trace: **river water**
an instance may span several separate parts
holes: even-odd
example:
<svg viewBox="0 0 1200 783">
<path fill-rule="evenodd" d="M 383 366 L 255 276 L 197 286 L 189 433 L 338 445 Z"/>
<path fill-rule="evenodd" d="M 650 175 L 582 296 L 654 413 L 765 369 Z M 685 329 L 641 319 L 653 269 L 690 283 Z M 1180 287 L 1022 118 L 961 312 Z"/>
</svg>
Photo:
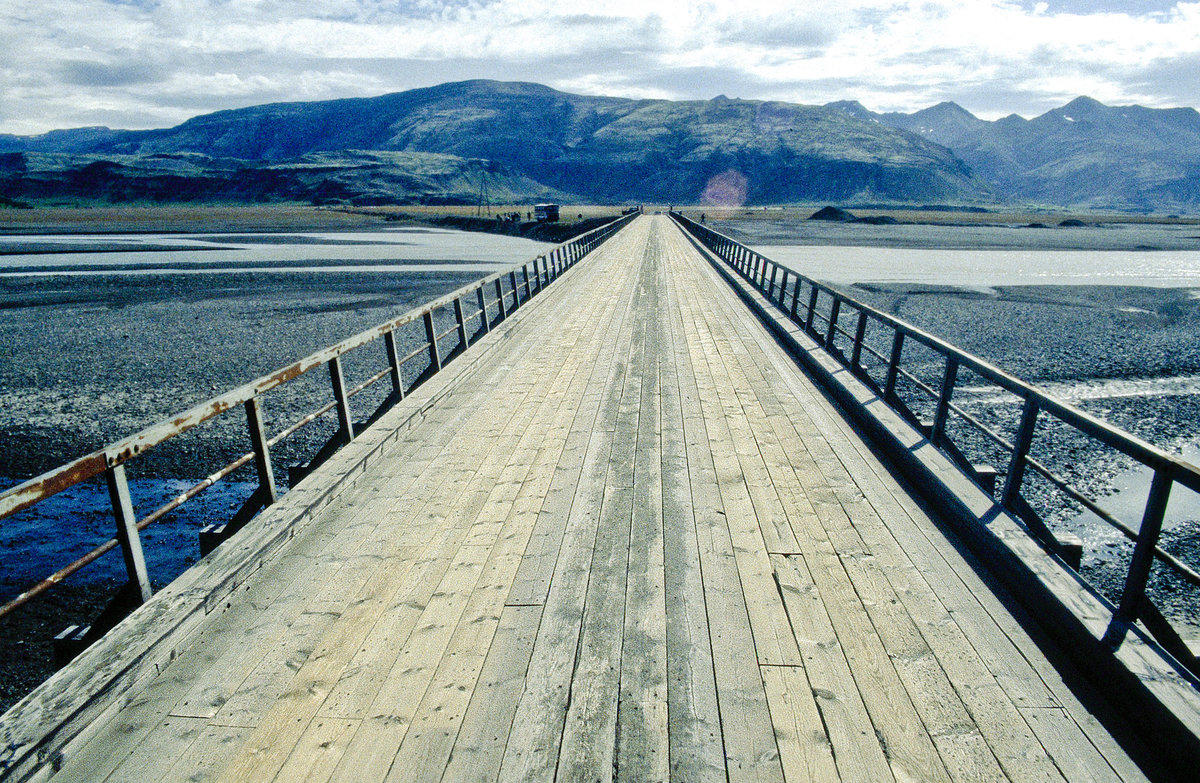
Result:
<svg viewBox="0 0 1200 783">
<path fill-rule="evenodd" d="M 393 272 L 416 271 L 477 271 L 485 273 L 532 258 L 551 245 L 519 237 L 428 228 L 405 227 L 378 231 L 282 234 L 182 234 L 31 236 L 12 235 L 0 237 L 0 275 L 222 273 L 233 271 Z"/>
<path fill-rule="evenodd" d="M 1200 250 L 1139 251 L 1135 250 L 931 249 L 841 246 L 763 245 L 755 247 L 758 252 L 785 266 L 818 280 L 845 285 L 862 282 L 881 283 L 914 283 L 953 286 L 975 289 L 997 286 L 1030 285 L 1110 285 L 1200 289 Z"/>
</svg>

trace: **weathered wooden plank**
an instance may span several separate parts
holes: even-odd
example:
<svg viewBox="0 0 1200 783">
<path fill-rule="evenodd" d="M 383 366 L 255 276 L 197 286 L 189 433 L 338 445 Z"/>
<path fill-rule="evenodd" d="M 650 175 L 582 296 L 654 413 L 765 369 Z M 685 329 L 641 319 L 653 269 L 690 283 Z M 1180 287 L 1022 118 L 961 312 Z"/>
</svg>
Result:
<svg viewBox="0 0 1200 783">
<path fill-rule="evenodd" d="M 657 259 L 646 253 L 639 287 L 646 299 L 639 305 L 648 315 L 642 363 L 644 370 L 641 386 L 633 470 L 633 504 L 628 559 L 618 701 L 615 768 L 621 780 L 667 780 L 670 767 L 668 726 L 665 559 L 663 521 L 662 432 L 660 397 L 661 356 L 662 352 Z"/>
<path fill-rule="evenodd" d="M 616 749 L 622 649 L 624 630 L 631 527 L 634 510 L 634 466 L 645 358 L 645 323 L 636 317 L 630 361 L 617 411 L 611 456 L 583 609 L 582 623 L 570 689 L 570 699 L 563 726 L 556 775 L 568 780 L 610 780 L 613 775 Z"/>
<path fill-rule="evenodd" d="M 282 783 L 299 780 L 323 780 L 328 778 L 347 748 L 349 741 L 360 721 L 325 717 L 316 717 L 311 721 L 274 779 Z"/>
<path fill-rule="evenodd" d="M 566 401 L 578 399 L 578 394 L 569 393 L 571 387 L 578 388 L 587 375 L 570 363 L 562 368 L 534 417 L 539 426 L 530 426 L 505 472 L 516 474 L 506 480 L 504 474 L 475 526 L 487 526 L 492 514 L 507 514 L 491 540 L 480 541 L 490 552 L 481 576 L 420 704 L 412 714 L 410 728 L 405 734 L 388 778 L 404 780 L 441 780 L 511 586 L 549 486 L 555 464 L 561 456 L 566 422 L 574 419 L 575 407 Z M 518 492 L 509 502 L 506 489 L 523 472 L 524 480 L 516 484 Z M 535 451 L 537 456 L 527 461 L 518 457 L 522 451 Z"/>
<path fill-rule="evenodd" d="M 810 681 L 833 751 L 838 771 L 843 780 L 862 780 L 885 781 L 896 779 L 875 724 L 870 717 L 842 647 L 824 606 L 823 599 L 802 557 L 775 555 L 772 558 L 782 597 L 804 652 L 804 668 Z"/>
<path fill-rule="evenodd" d="M 785 777 L 789 782 L 808 781 L 819 783 L 838 780 L 838 772 L 833 759 L 832 749 L 821 715 L 814 700 L 813 689 L 802 667 L 786 666 L 762 666 L 761 669 Z"/>
<path fill-rule="evenodd" d="M 894 593 L 883 577 L 883 572 L 909 565 L 899 549 L 890 551 L 891 559 L 881 560 L 870 552 L 858 535 L 866 528 L 883 529 L 883 522 L 871 513 L 864 514 L 861 494 L 852 493 L 852 499 L 841 507 L 835 502 L 826 503 L 820 519 L 858 597 L 872 620 L 873 629 L 893 661 L 898 675 L 905 684 L 914 707 L 952 777 L 978 779 L 1001 779 L 1000 769 L 947 678 L 905 612 L 898 610 Z M 736 389 L 755 391 L 754 399 L 743 399 L 747 411 L 759 412 L 777 401 L 769 400 L 762 407 L 757 404 L 773 395 L 772 388 L 755 369 L 763 363 L 747 346 L 736 352 L 737 365 L 726 364 Z M 797 434 L 784 428 L 775 433 L 791 450 L 798 451 L 801 444 Z M 852 526 L 845 510 L 856 508 L 860 510 Z M 778 484 L 788 484 L 784 470 L 776 473 Z M 771 418 L 769 426 L 776 427 L 785 419 Z M 808 444 L 818 449 L 822 445 L 810 438 Z"/>
<path fill-rule="evenodd" d="M 696 322 L 685 306 L 698 295 L 692 287 L 683 288 L 688 262 L 675 243 L 668 253 L 668 274 L 679 310 L 671 310 L 676 361 L 678 372 L 687 461 L 705 603 L 709 624 L 710 646 L 727 776 L 729 780 L 782 780 L 783 775 L 761 675 L 749 662 L 758 660 L 748 612 L 722 502 L 701 397 L 700 382 L 710 383 L 699 370 L 706 365 L 702 356 L 697 356 L 691 326 Z M 709 773 L 712 757 L 698 753 L 693 764 Z M 702 691 L 696 695 L 707 701 L 708 695 Z"/>
<path fill-rule="evenodd" d="M 447 781 L 470 781 L 489 782 L 497 780 L 518 702 L 524 686 L 533 646 L 542 614 L 542 606 L 509 606 L 502 610 L 497 628 L 464 716 L 444 771 L 443 779 Z"/>
<path fill-rule="evenodd" d="M 871 501 L 889 510 L 890 534 L 880 524 L 868 524 L 874 510 L 865 505 L 867 499 L 852 492 L 843 499 L 846 509 L 859 520 L 854 527 L 858 533 L 869 537 L 875 550 L 887 551 L 901 563 L 882 570 L 904 604 L 920 623 L 920 631 L 937 652 L 938 668 L 945 668 L 945 674 L 932 674 L 939 681 L 948 676 L 1005 771 L 1014 780 L 1061 780 L 1061 775 L 1001 689 L 995 686 L 994 672 L 1011 671 L 1015 667 L 1024 672 L 1021 679 L 1037 678 L 1023 658 L 1012 658 L 1002 667 L 980 661 L 970 640 L 977 638 L 976 633 L 959 631 L 961 623 L 985 621 L 986 615 L 970 598 L 986 592 L 982 589 L 966 590 L 960 583 L 959 594 L 969 600 L 959 600 L 953 618 L 942 608 L 930 585 L 935 577 L 937 584 L 956 583 L 969 568 L 949 568 L 942 558 L 924 559 L 925 568 L 936 567 L 937 571 L 923 577 L 921 571 L 903 560 L 930 542 L 917 540 L 907 532 L 913 525 L 912 512 L 901 509 L 877 472 L 871 470 L 859 447 L 834 422 L 825 417 L 821 431 L 827 434 L 816 447 L 834 451 L 847 467 L 855 470 L 856 486 L 871 495 Z M 920 689 L 909 687 L 914 699 L 924 698 L 928 705 L 925 715 L 942 713 L 942 726 L 955 722 L 943 713 L 955 700 L 930 698 L 939 690 L 945 693 L 949 683 L 935 685 L 927 680 Z M 960 757 L 968 751 L 980 756 L 978 747 L 971 751 L 967 733 L 956 732 L 952 749 L 935 732 L 935 739 L 949 763 L 951 754 Z M 925 655 L 916 653 L 898 656 L 898 667 L 932 664 Z M 819 409 L 815 404 L 795 412 L 797 419 Z M 894 626 L 876 624 L 879 628 L 894 631 Z M 891 536 L 896 534 L 905 536 L 903 544 Z M 873 606 L 886 608 L 890 605 L 875 601 Z"/>
<path fill-rule="evenodd" d="M 574 654 L 564 655 L 563 650 L 575 650 L 579 642 L 588 580 L 588 567 L 595 545 L 615 434 L 615 424 L 632 344 L 629 313 L 632 306 L 632 290 L 617 277 L 607 279 L 612 288 L 620 291 L 622 332 L 614 344 L 621 361 L 613 361 L 606 369 L 607 379 L 597 403 L 599 409 L 593 434 L 588 443 L 577 498 L 571 508 L 531 658 L 524 690 L 520 698 L 500 772 L 500 780 L 552 780 L 557 766 L 558 749 L 563 730 L 574 669 Z M 620 252 L 621 247 L 614 238 L 612 252 Z"/>
<path fill-rule="evenodd" d="M 727 778 L 704 585 L 689 472 L 682 375 L 691 372 L 690 366 L 680 366 L 681 351 L 666 349 L 684 340 L 674 315 L 677 311 L 675 288 L 667 284 L 667 250 L 662 248 L 660 280 L 667 303 L 660 311 L 660 325 L 665 337 L 660 359 L 661 389 L 664 572 L 666 585 L 667 707 L 671 781 L 724 782 Z M 703 427 L 702 416 L 693 411 L 693 425 Z M 706 435 L 694 433 L 698 442 Z M 695 403 L 695 395 L 689 395 L 688 402 Z"/>
<path fill-rule="evenodd" d="M 176 759 L 163 780 L 193 783 L 204 783 L 215 780 L 219 771 L 252 730 L 248 728 L 213 725 L 205 729 L 191 746 Z M 128 779 L 132 782 L 142 783 L 149 778 L 133 775 Z"/>
<path fill-rule="evenodd" d="M 729 425 L 730 417 L 737 416 L 736 397 L 729 401 L 729 391 L 723 380 L 715 345 L 707 331 L 692 326 L 705 318 L 700 312 L 694 312 L 684 322 L 693 346 L 699 396 L 709 440 L 708 446 L 715 469 L 732 550 L 750 619 L 759 664 L 800 665 L 801 657 L 781 603 L 777 599 L 768 553 L 736 451 Z"/>
</svg>

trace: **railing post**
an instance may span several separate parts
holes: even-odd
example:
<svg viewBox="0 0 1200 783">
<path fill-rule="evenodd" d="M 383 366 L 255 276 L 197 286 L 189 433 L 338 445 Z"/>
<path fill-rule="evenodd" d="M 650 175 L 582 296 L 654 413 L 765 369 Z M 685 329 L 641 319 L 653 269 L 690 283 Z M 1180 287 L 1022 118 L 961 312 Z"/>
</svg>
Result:
<svg viewBox="0 0 1200 783">
<path fill-rule="evenodd" d="M 469 346 L 463 308 L 461 299 L 456 298 L 453 303 L 454 312 L 458 330 L 460 347 L 464 350 Z"/>
<path fill-rule="evenodd" d="M 437 336 L 433 319 L 432 311 L 426 311 L 423 317 L 427 340 L 429 346 L 430 366 L 434 372 L 440 371 L 441 367 L 441 362 L 440 353 L 437 342 Z"/>
<path fill-rule="evenodd" d="M 798 321 L 798 300 L 803 280 L 804 279 L 797 274 L 794 287 L 790 312 L 791 319 L 794 321 Z"/>
<path fill-rule="evenodd" d="M 815 284 L 811 284 L 811 291 L 806 315 L 805 328 L 806 332 L 811 332 L 813 328 L 816 308 L 818 301 L 819 289 Z"/>
<path fill-rule="evenodd" d="M 780 286 L 780 298 L 779 300 L 781 304 L 783 303 L 785 298 L 789 274 L 789 271 L 785 267 L 782 271 Z"/>
<path fill-rule="evenodd" d="M 1004 486 L 1001 496 L 1001 504 L 1006 508 L 1011 508 L 1020 491 L 1026 464 L 1026 458 L 1030 449 L 1035 431 L 1037 417 L 1040 410 L 1039 402 L 1035 396 L 1029 395 L 1025 399 Z"/>
<path fill-rule="evenodd" d="M 125 469 L 121 463 L 106 469 L 106 478 L 116 526 L 116 536 L 121 548 L 130 582 L 137 590 L 142 604 L 151 598 L 152 591 L 139 534 L 136 524 L 136 517 L 129 492 Z"/>
<path fill-rule="evenodd" d="M 533 293 L 531 287 L 530 278 L 528 270 L 528 264 L 524 264 L 522 267 L 522 272 L 523 284 L 526 296 L 526 300 L 532 298 Z"/>
<path fill-rule="evenodd" d="M 852 368 L 856 369 L 860 367 L 861 355 L 864 342 L 867 323 L 867 315 L 866 311 L 860 308 L 857 322 L 852 352 L 851 363 Z"/>
<path fill-rule="evenodd" d="M 836 335 L 838 318 L 840 313 L 841 299 L 836 294 L 832 301 L 830 318 L 825 339 L 826 348 L 832 350 L 834 346 L 834 342 Z"/>
<path fill-rule="evenodd" d="M 937 405 L 934 421 L 929 440 L 936 445 L 942 440 L 948 417 L 950 403 L 957 377 L 959 361 L 956 356 L 948 355 L 944 376 Z"/>
<path fill-rule="evenodd" d="M 387 358 L 389 363 L 394 394 L 397 399 L 403 399 L 404 395 L 403 383 L 399 361 L 399 357 L 394 330 L 390 330 L 384 334 L 384 341 Z"/>
<path fill-rule="evenodd" d="M 521 303 L 519 297 L 517 279 L 515 269 L 509 272 L 509 278 L 513 300 L 511 309 L 514 310 L 518 309 Z"/>
<path fill-rule="evenodd" d="M 504 296 L 501 277 L 497 277 L 495 283 L 496 297 L 500 319 L 506 318 L 507 314 L 504 302 Z"/>
<path fill-rule="evenodd" d="M 892 400 L 895 396 L 895 389 L 897 381 L 900 361 L 904 339 L 904 333 L 897 329 L 894 335 L 892 349 L 889 362 L 885 385 L 884 396 L 884 400 Z"/>
<path fill-rule="evenodd" d="M 1146 584 L 1153 564 L 1154 552 L 1157 546 L 1173 481 L 1168 468 L 1162 467 L 1156 469 L 1152 482 L 1122 595 L 1115 619 L 1131 623 L 1138 618 L 1140 605 L 1144 597 Z"/>
<path fill-rule="evenodd" d="M 766 293 L 768 301 L 772 298 L 777 274 L 779 270 L 778 264 L 772 264 L 771 271 Z"/>
<path fill-rule="evenodd" d="M 477 290 L 478 305 L 480 313 L 481 329 L 486 335 L 490 330 L 490 326 L 488 314 L 486 308 L 486 297 L 482 285 Z"/>
<path fill-rule="evenodd" d="M 355 437 L 352 415 L 349 406 L 348 396 L 345 391 L 344 379 L 341 366 L 340 356 L 335 356 L 327 362 L 337 408 L 341 430 L 345 433 L 345 439 L 347 443 Z"/>
<path fill-rule="evenodd" d="M 268 506 L 274 503 L 278 498 L 270 456 L 269 447 L 262 420 L 260 402 L 259 397 L 253 397 L 244 403 L 246 413 L 248 430 L 255 458 L 255 463 L 259 484 L 259 490 L 262 494 L 263 505 Z"/>
</svg>

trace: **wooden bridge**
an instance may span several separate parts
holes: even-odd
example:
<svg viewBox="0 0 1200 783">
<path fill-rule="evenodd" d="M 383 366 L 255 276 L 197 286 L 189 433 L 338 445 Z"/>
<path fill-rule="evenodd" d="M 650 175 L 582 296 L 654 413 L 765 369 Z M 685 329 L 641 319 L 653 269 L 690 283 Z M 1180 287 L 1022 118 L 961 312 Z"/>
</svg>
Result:
<svg viewBox="0 0 1200 783">
<path fill-rule="evenodd" d="M 1027 610 L 1050 595 L 1091 623 L 1101 604 L 1058 558 L 960 478 L 946 484 L 998 539 L 1006 540 L 1041 586 L 1027 595 L 933 507 L 796 362 L 795 350 L 822 351 L 800 332 L 790 344 L 746 303 L 766 298 L 715 260 L 666 216 L 637 218 L 409 394 L 232 538 L 154 597 L 1 720 L 0 777 L 43 780 L 396 781 L 1124 781 L 1184 778 L 1195 757 L 1200 698 L 1186 672 L 1135 624 L 1116 642 L 1072 645 Z M 878 419 L 939 471 L 922 434 L 883 412 Z"/>
</svg>

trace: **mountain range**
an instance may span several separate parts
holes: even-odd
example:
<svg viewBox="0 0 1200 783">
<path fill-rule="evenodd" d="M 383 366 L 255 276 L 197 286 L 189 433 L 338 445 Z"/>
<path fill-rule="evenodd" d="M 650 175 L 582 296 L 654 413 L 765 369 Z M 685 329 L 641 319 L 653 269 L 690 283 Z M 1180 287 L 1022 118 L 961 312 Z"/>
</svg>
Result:
<svg viewBox="0 0 1200 783">
<path fill-rule="evenodd" d="M 1016 116 L 984 121 L 948 102 L 912 114 L 871 112 L 855 101 L 815 106 L 719 97 L 705 101 L 644 100 L 575 95 L 528 83 L 468 81 L 369 98 L 265 105 L 201 115 L 171 129 L 139 131 L 81 128 L 25 137 L 0 135 L 0 197 L 8 202 L 69 200 L 134 201 L 222 200 L 376 204 L 561 201 L 767 204 L 824 201 L 847 203 L 1030 204 L 1135 210 L 1184 210 L 1200 206 L 1200 114 L 1193 110 L 1110 107 L 1084 97 L 1030 120 Z"/>
</svg>

